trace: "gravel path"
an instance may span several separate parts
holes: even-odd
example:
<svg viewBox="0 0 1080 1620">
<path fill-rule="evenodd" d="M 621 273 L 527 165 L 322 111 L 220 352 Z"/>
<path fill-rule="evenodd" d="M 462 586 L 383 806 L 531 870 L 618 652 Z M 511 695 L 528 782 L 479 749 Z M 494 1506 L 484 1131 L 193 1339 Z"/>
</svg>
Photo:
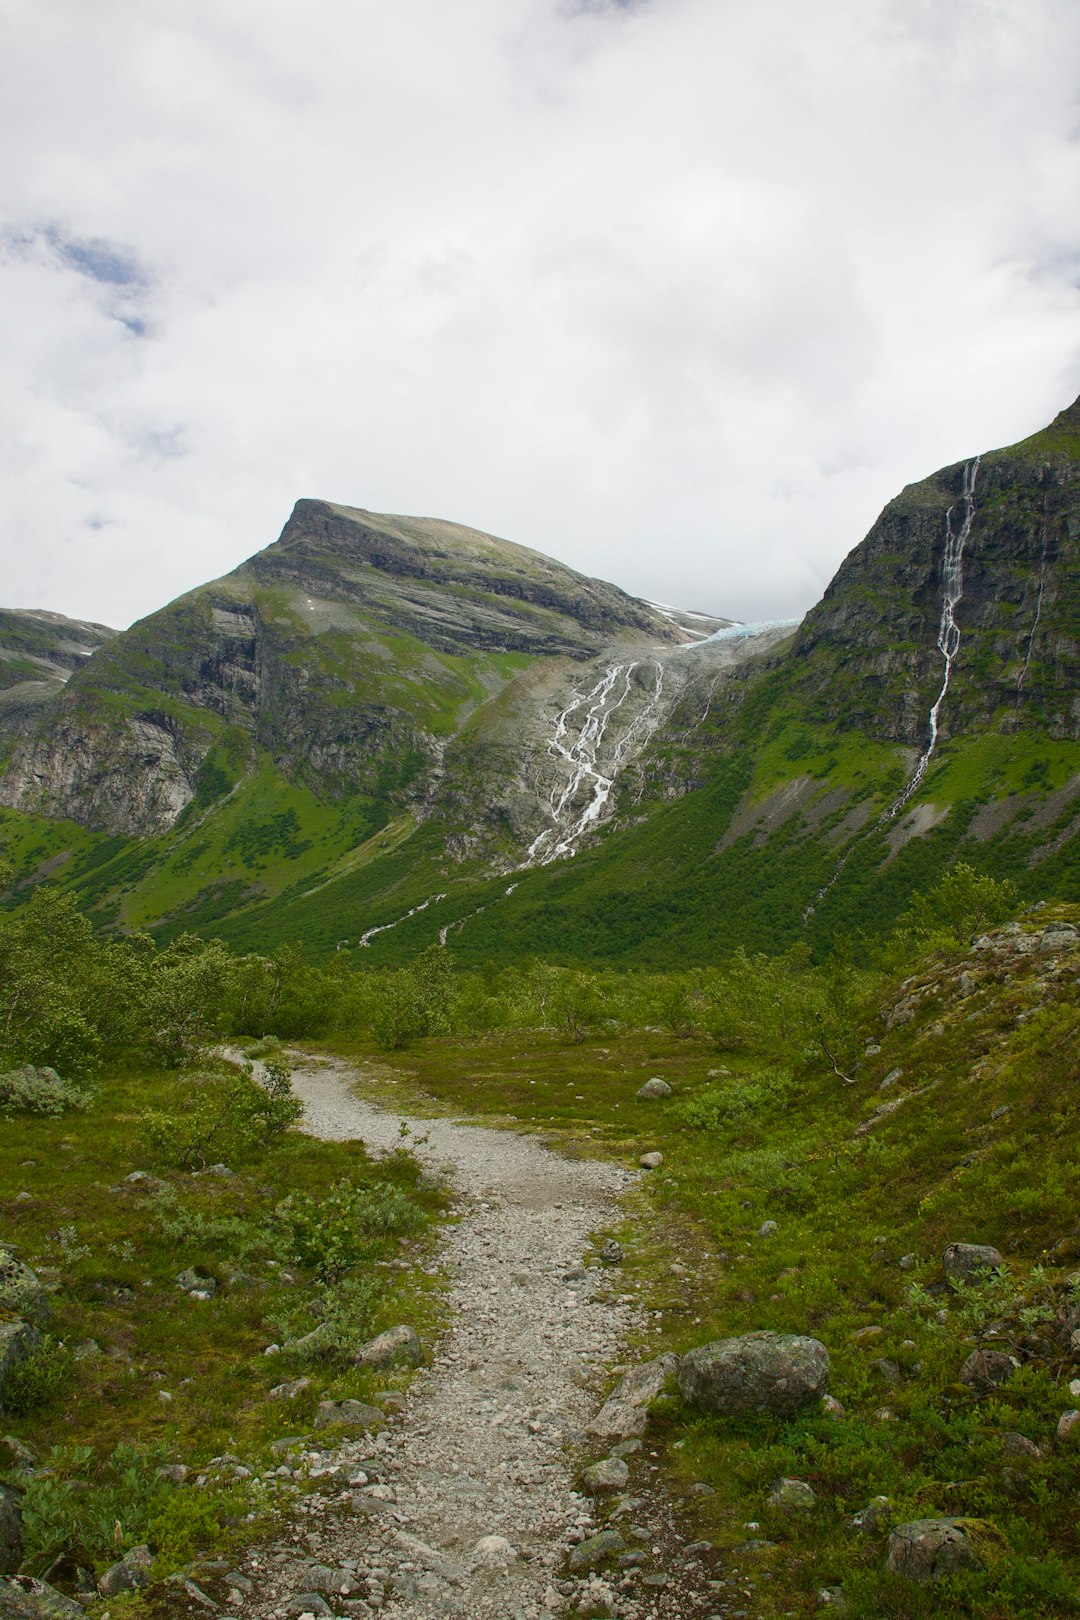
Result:
<svg viewBox="0 0 1080 1620">
<path fill-rule="evenodd" d="M 305 1465 L 345 1488 L 309 1504 L 308 1562 L 279 1547 L 276 1595 L 260 1615 L 300 1614 L 299 1594 L 322 1582 L 324 1607 L 310 1606 L 307 1612 L 419 1617 L 461 1615 L 473 1620 L 538 1620 L 568 1611 L 582 1596 L 580 1583 L 559 1582 L 569 1547 L 596 1528 L 590 1499 L 576 1493 L 566 1446 L 579 1439 L 600 1402 L 605 1375 L 639 1321 L 639 1306 L 621 1288 L 619 1269 L 581 1265 L 593 1232 L 624 1218 L 618 1202 L 638 1176 L 608 1163 L 567 1161 L 529 1137 L 441 1120 L 410 1119 L 409 1151 L 451 1180 L 459 1219 L 445 1228 L 436 1261 L 448 1273 L 451 1327 L 411 1389 L 404 1414 L 387 1434 L 339 1444 L 333 1453 L 309 1454 Z M 361 1138 L 376 1153 L 400 1147 L 400 1115 L 353 1096 L 353 1072 L 341 1063 L 308 1061 L 292 1078 L 310 1131 L 326 1139 Z M 594 1596 L 612 1596 L 607 1612 L 630 1616 L 674 1612 L 594 1584 Z"/>
</svg>

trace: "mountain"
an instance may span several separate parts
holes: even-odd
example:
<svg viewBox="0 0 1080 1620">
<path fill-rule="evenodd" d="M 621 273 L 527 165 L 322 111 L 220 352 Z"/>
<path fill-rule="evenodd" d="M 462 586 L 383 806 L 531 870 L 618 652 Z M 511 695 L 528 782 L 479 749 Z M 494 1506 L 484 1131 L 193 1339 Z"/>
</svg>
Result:
<svg viewBox="0 0 1080 1620">
<path fill-rule="evenodd" d="M 529 951 L 567 960 L 706 960 L 736 948 L 825 950 L 837 936 L 884 926 L 945 865 L 960 858 L 1015 881 L 1025 894 L 1080 898 L 1080 403 L 1024 443 L 959 462 L 902 491 L 847 559 L 803 625 L 741 626 L 640 601 L 513 543 L 435 520 L 383 516 L 317 501 L 300 501 L 279 540 L 236 570 L 107 641 L 46 701 L 0 717 L 0 830 L 21 869 L 76 887 L 101 924 L 212 931 L 251 948 L 295 939 L 316 956 L 346 945 L 360 963 L 394 960 L 441 938 L 467 959 L 501 961 Z"/>
<path fill-rule="evenodd" d="M 96 650 L 116 634 L 114 630 L 100 624 L 70 619 L 60 614 L 41 610 L 0 609 L 0 707 L 8 711 L 33 705 L 57 693 L 74 671 L 82 667 Z"/>
</svg>

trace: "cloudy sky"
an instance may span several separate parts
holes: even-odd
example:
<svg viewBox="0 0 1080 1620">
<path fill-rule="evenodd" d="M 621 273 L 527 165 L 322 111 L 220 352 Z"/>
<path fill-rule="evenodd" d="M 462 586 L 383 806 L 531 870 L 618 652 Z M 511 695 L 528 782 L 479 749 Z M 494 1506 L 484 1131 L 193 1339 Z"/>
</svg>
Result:
<svg viewBox="0 0 1080 1620">
<path fill-rule="evenodd" d="M 893 492 L 937 466 L 1034 431 L 1080 391 L 1080 8 L 1070 0 L 388 0 L 0 0 L 0 601 L 124 624 L 270 543 L 302 494 L 374 509 L 448 517 L 532 545 L 641 594 L 746 619 L 801 614 Z"/>
</svg>

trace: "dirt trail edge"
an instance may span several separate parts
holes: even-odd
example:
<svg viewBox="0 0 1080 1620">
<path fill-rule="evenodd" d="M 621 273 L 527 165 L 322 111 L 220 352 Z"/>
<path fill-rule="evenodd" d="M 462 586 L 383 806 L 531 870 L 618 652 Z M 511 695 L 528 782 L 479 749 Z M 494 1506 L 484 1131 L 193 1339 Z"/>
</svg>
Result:
<svg viewBox="0 0 1080 1620">
<path fill-rule="evenodd" d="M 604 1374 L 640 1320 L 640 1307 L 620 1290 L 618 1267 L 581 1266 L 592 1232 L 625 1217 L 618 1204 L 638 1175 L 607 1163 L 565 1160 L 531 1137 L 439 1119 L 410 1119 L 409 1150 L 454 1187 L 458 1220 L 443 1229 L 437 1259 L 448 1275 L 451 1326 L 410 1390 L 405 1414 L 379 1436 L 358 1436 L 319 1453 L 317 1436 L 309 1443 L 306 1467 L 324 1474 L 337 1493 L 308 1500 L 305 1559 L 278 1547 L 274 1597 L 244 1611 L 270 1617 L 313 1613 L 422 1617 L 460 1614 L 474 1620 L 536 1620 L 577 1609 L 582 1596 L 609 1602 L 580 1612 L 642 1616 L 666 1613 L 659 1592 L 615 1592 L 618 1584 L 567 1587 L 560 1579 L 570 1547 L 597 1528 L 590 1499 L 576 1493 L 565 1444 L 579 1440 L 599 1404 Z M 353 1095 L 354 1072 L 341 1062 L 308 1060 L 294 1072 L 293 1085 L 305 1107 L 304 1128 L 324 1139 L 360 1138 L 376 1153 L 399 1147 L 401 1116 Z M 314 1588 L 322 1598 L 306 1605 L 300 1599 Z M 628 1515 L 645 1506 L 639 1497 L 627 1503 Z"/>
</svg>

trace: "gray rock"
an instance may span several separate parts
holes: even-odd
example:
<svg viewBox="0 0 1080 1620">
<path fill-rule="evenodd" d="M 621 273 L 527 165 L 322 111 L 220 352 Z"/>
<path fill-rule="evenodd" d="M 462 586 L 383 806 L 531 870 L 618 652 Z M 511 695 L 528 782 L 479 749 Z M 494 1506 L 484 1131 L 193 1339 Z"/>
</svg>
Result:
<svg viewBox="0 0 1080 1620">
<path fill-rule="evenodd" d="M 381 1333 L 364 1345 L 354 1356 L 355 1364 L 381 1368 L 388 1367 L 397 1362 L 404 1362 L 416 1367 L 422 1362 L 423 1352 L 420 1340 L 415 1330 L 411 1326 L 400 1324 Z"/>
<path fill-rule="evenodd" d="M 1072 923 L 1058 922 L 1049 925 L 1042 933 L 1038 941 L 1038 949 L 1043 953 L 1075 948 L 1080 942 L 1077 929 Z"/>
<path fill-rule="evenodd" d="M 99 1594 L 103 1597 L 110 1597 L 125 1591 L 136 1590 L 149 1584 L 151 1567 L 153 1558 L 148 1546 L 142 1545 L 133 1549 L 123 1558 L 106 1570 L 97 1583 Z"/>
<path fill-rule="evenodd" d="M 504 1569 L 517 1560 L 517 1551 L 505 1537 L 495 1534 L 490 1534 L 480 1538 L 473 1547 L 473 1558 L 476 1563 L 492 1569 Z"/>
<path fill-rule="evenodd" d="M 887 1528 L 890 1516 L 891 1506 L 889 1499 L 883 1496 L 876 1496 L 865 1507 L 859 1510 L 846 1521 L 846 1529 L 865 1535 L 875 1534 Z"/>
<path fill-rule="evenodd" d="M 692 1407 L 720 1415 L 736 1416 L 754 1413 L 791 1414 L 821 1399 L 829 1377 L 829 1355 L 822 1342 L 807 1336 L 762 1331 L 715 1342 L 691 1350 L 680 1361 L 676 1377 L 682 1398 Z"/>
<path fill-rule="evenodd" d="M 0 1471 L 34 1474 L 37 1461 L 34 1451 L 22 1441 L 13 1435 L 0 1436 Z"/>
<path fill-rule="evenodd" d="M 894 1068 L 887 1074 L 879 1084 L 878 1091 L 883 1092 L 890 1089 L 902 1078 L 903 1072 L 901 1068 Z"/>
<path fill-rule="evenodd" d="M 958 1381 L 969 1386 L 980 1395 L 988 1394 L 1007 1380 L 1020 1365 L 1016 1358 L 1004 1352 L 992 1349 L 979 1349 L 972 1352 L 965 1360 L 959 1372 Z"/>
<path fill-rule="evenodd" d="M 194 1268 L 188 1268 L 179 1274 L 176 1279 L 178 1287 L 191 1297 L 201 1299 L 210 1299 L 216 1294 L 218 1286 L 215 1278 Z"/>
<path fill-rule="evenodd" d="M 823 1415 L 835 1421 L 842 1421 L 846 1416 L 846 1411 L 842 1404 L 834 1397 L 826 1394 L 821 1401 L 821 1410 Z"/>
<path fill-rule="evenodd" d="M 640 1155 L 639 1160 L 639 1165 L 645 1169 L 655 1169 L 660 1167 L 664 1161 L 664 1155 L 658 1151 L 650 1151 Z"/>
<path fill-rule="evenodd" d="M 872 1360 L 869 1364 L 870 1368 L 881 1381 L 894 1386 L 900 1383 L 902 1379 L 902 1371 L 898 1362 L 888 1357 L 880 1357 Z"/>
<path fill-rule="evenodd" d="M 0 1245 L 0 1311 L 42 1326 L 48 1321 L 50 1309 L 46 1291 L 36 1273 L 17 1258 L 15 1252 L 8 1246 Z"/>
<path fill-rule="evenodd" d="M 606 1530 L 585 1539 L 572 1550 L 569 1560 L 569 1569 L 575 1573 L 587 1572 L 601 1566 L 610 1559 L 616 1558 L 627 1550 L 626 1542 L 618 1531 Z"/>
<path fill-rule="evenodd" d="M 890 1534 L 887 1570 L 923 1586 L 963 1569 L 981 1570 L 1002 1551 L 1002 1538 L 992 1527 L 978 1520 L 941 1517 L 912 1521 L 899 1526 Z"/>
<path fill-rule="evenodd" d="M 778 1223 L 774 1220 L 770 1219 L 764 1222 L 758 1230 L 757 1235 L 764 1238 L 774 1235 L 779 1229 Z"/>
<path fill-rule="evenodd" d="M 629 1477 L 629 1468 L 625 1461 L 617 1457 L 611 1456 L 595 1463 L 586 1469 L 583 1476 L 585 1488 L 592 1495 L 608 1494 L 620 1491 L 627 1485 Z"/>
<path fill-rule="evenodd" d="M 333 1610 L 319 1593 L 312 1591 L 305 1591 L 288 1596 L 283 1602 L 284 1613 L 289 1616 L 299 1616 L 303 1614 L 310 1614 L 317 1617 L 333 1616 Z"/>
<path fill-rule="evenodd" d="M 621 1264 L 624 1257 L 624 1252 L 620 1244 L 613 1239 L 609 1239 L 602 1246 L 599 1252 L 599 1257 L 602 1264 L 610 1266 Z"/>
<path fill-rule="evenodd" d="M 44 1581 L 28 1576 L 21 1576 L 10 1579 L 0 1578 L 0 1620 L 85 1620 L 85 1611 L 80 1604 L 69 1598 Z"/>
<path fill-rule="evenodd" d="M 816 1493 L 807 1482 L 795 1478 L 783 1477 L 774 1481 L 767 1494 L 766 1501 L 770 1507 L 786 1512 L 805 1512 L 813 1509 L 817 1501 Z"/>
<path fill-rule="evenodd" d="M 357 1400 L 348 1399 L 342 1401 L 324 1400 L 318 1404 L 314 1421 L 316 1429 L 336 1425 L 367 1430 L 385 1428 L 386 1416 L 380 1409 Z"/>
<path fill-rule="evenodd" d="M 658 1077 L 652 1077 L 637 1090 L 636 1097 L 640 1100 L 651 1100 L 665 1098 L 672 1095 L 672 1087 L 665 1081 Z"/>
<path fill-rule="evenodd" d="M 0 1574 L 14 1573 L 19 1567 L 22 1556 L 21 1492 L 12 1486 L 0 1484 Z"/>
<path fill-rule="evenodd" d="M 950 1243 L 942 1255 L 942 1264 L 947 1280 L 953 1283 L 975 1280 L 981 1274 L 1001 1269 L 1003 1262 L 1000 1252 L 993 1246 L 961 1243 Z"/>
<path fill-rule="evenodd" d="M 225 1584 L 233 1591 L 244 1597 L 251 1596 L 254 1591 L 254 1586 L 251 1580 L 240 1571 L 230 1570 L 223 1576 Z"/>
</svg>

